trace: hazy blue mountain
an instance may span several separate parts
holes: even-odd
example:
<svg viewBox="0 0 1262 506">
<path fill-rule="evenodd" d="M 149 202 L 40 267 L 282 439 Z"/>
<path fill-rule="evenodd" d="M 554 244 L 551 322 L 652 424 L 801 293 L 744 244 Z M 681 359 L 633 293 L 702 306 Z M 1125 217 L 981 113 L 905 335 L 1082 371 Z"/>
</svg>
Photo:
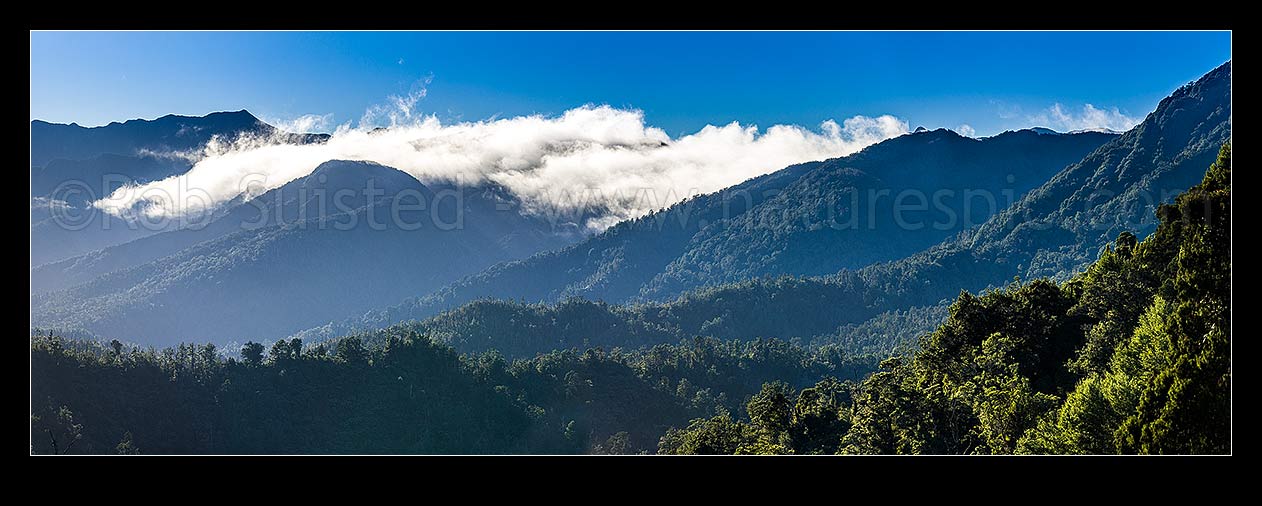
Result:
<svg viewBox="0 0 1262 506">
<path fill-rule="evenodd" d="M 983 139 L 967 138 L 945 129 L 923 130 L 879 143 L 851 156 L 795 165 L 712 194 L 699 196 L 645 217 L 617 224 L 605 232 L 563 250 L 543 253 L 522 261 L 501 264 L 446 287 L 436 293 L 329 327 L 338 329 L 379 326 L 410 319 L 421 319 L 480 297 L 550 301 L 572 296 L 611 302 L 666 300 L 699 287 L 773 275 L 821 275 L 908 256 L 987 218 L 1031 188 L 1115 136 L 1097 133 L 1049 136 L 1018 130 Z M 904 193 L 924 196 L 926 210 L 902 213 L 902 227 L 893 211 L 895 198 Z M 964 197 L 969 190 L 981 196 L 965 202 Z M 934 201 L 935 191 L 945 196 Z"/>
<path fill-rule="evenodd" d="M 1111 138 L 1103 134 L 1082 134 L 1046 138 L 1029 131 L 1008 132 L 981 140 L 960 136 L 951 130 L 941 129 L 888 140 L 883 146 L 827 163 L 798 179 L 768 201 L 748 212 L 727 220 L 722 227 L 709 227 L 691 239 L 687 250 L 641 288 L 640 298 L 659 301 L 697 287 L 771 275 L 823 275 L 907 256 L 986 219 L 1053 174 Z"/>
<path fill-rule="evenodd" d="M 964 290 L 974 292 L 1008 283 L 1016 277 L 1064 279 L 1086 267 L 1125 230 L 1143 238 L 1155 229 L 1157 207 L 1197 183 L 1231 135 L 1231 68 L 1230 61 L 1162 100 L 1143 122 L 1069 166 L 1011 206 L 980 225 L 906 258 L 815 278 L 748 281 L 690 292 L 663 307 L 681 323 L 681 331 L 749 339 L 756 336 L 801 337 L 836 335 L 844 339 L 858 327 L 880 326 L 890 311 L 910 310 L 933 313 Z M 915 321 L 914 326 L 927 328 L 926 321 Z"/>
<path fill-rule="evenodd" d="M 157 154 L 179 154 L 199 149 L 213 137 L 218 136 L 230 141 L 241 135 L 277 136 L 291 143 L 313 142 L 328 139 L 326 134 L 297 134 L 282 132 L 255 117 L 246 110 L 231 112 L 215 112 L 202 117 L 169 115 L 152 120 L 135 119 L 96 127 L 83 127 L 77 124 L 58 124 L 37 120 L 31 121 L 31 167 L 44 167 L 55 159 L 82 160 L 105 154 L 129 156 L 142 156 L 149 152 Z"/>
<path fill-rule="evenodd" d="M 402 299 L 418 287 L 436 288 L 495 263 L 522 257 L 572 242 L 570 233 L 555 231 L 545 219 L 523 216 L 516 201 L 497 186 L 457 187 L 445 183 L 423 184 L 405 173 L 369 162 L 332 161 L 321 165 L 313 173 L 250 202 L 240 203 L 206 229 L 170 232 L 47 267 L 74 282 L 103 270 L 108 273 L 67 289 L 31 296 L 32 318 L 38 326 L 82 329 L 98 335 L 118 336 L 153 344 L 208 340 L 218 342 L 290 333 L 330 319 L 352 315 Z M 290 216 L 275 221 L 275 209 L 281 209 Z M 137 265 L 133 254 L 142 258 L 164 255 Z M 371 184 L 379 192 L 369 196 L 363 191 Z"/>
<path fill-rule="evenodd" d="M 363 171 L 339 171 L 340 164 L 328 164 L 317 169 L 312 174 L 248 200 L 242 196 L 223 205 L 202 223 L 196 223 L 184 228 L 155 234 L 37 267 L 31 270 L 31 293 L 36 294 L 66 288 L 83 283 L 110 272 L 147 263 L 171 255 L 196 244 L 238 231 L 296 222 L 338 209 L 330 205 L 330 198 L 336 190 L 343 188 L 363 188 L 371 180 L 379 179 L 384 197 L 413 186 L 416 181 L 412 177 L 398 171 L 371 164 L 359 164 Z M 356 209 L 368 203 L 363 191 L 342 197 L 340 204 L 347 209 Z"/>
<path fill-rule="evenodd" d="M 243 136 L 259 136 L 278 142 L 300 143 L 321 142 L 329 137 L 325 134 L 297 134 L 280 131 L 244 111 L 218 112 L 199 117 L 169 115 L 153 120 L 131 120 L 93 128 L 36 121 L 31 121 L 31 249 L 30 266 L 34 267 L 174 228 L 174 224 L 142 226 L 93 209 L 88 205 L 123 185 L 158 180 L 187 171 L 202 148 L 214 137 L 230 142 Z"/>
<path fill-rule="evenodd" d="M 1226 64 L 1168 96 L 1142 123 L 1071 164 L 988 221 L 906 258 L 824 276 L 754 279 L 691 290 L 671 301 L 619 306 L 571 299 L 555 305 L 483 300 L 449 310 L 413 325 L 465 351 L 498 349 L 520 357 L 559 347 L 606 346 L 633 347 L 701 335 L 742 339 L 761 337 L 800 338 L 847 347 L 847 353 L 878 352 L 909 341 L 906 333 L 888 327 L 932 328 L 943 315 L 942 304 L 965 290 L 975 291 L 1007 283 L 1017 276 L 1027 279 L 1039 276 L 1063 278 L 1084 268 L 1124 230 L 1142 237 L 1154 231 L 1156 207 L 1198 182 L 1230 134 L 1230 63 Z M 353 329 L 427 317 L 442 310 L 451 288 L 432 297 L 306 331 L 299 336 L 309 339 L 333 337 Z M 581 248 L 599 237 L 563 251 Z M 531 262 L 554 254 L 536 255 Z"/>
<path fill-rule="evenodd" d="M 111 153 L 103 153 L 84 159 L 53 159 L 44 166 L 33 168 L 31 175 L 31 195 L 37 197 L 53 196 L 71 205 L 80 206 L 103 197 L 125 183 L 157 180 L 186 171 L 191 165 L 187 159 L 172 157 L 161 157 L 150 155 L 123 155 Z M 92 189 L 92 193 L 73 193 L 57 187 L 70 181 L 85 183 Z M 114 176 L 106 180 L 102 179 L 105 175 Z"/>
<path fill-rule="evenodd" d="M 51 202 L 41 199 L 32 199 L 32 222 L 30 226 L 30 267 L 32 268 L 112 245 L 129 241 L 156 233 L 163 229 L 152 229 L 134 224 L 108 214 L 82 208 L 68 207 L 59 202 Z"/>
<path fill-rule="evenodd" d="M 863 275 L 883 279 L 897 295 L 921 302 L 952 296 L 961 289 L 973 291 L 1020 275 L 1023 279 L 1039 277 L 1065 278 L 1097 259 L 1102 248 L 1114 241 L 1121 232 L 1128 231 L 1142 238 L 1156 229 L 1156 208 L 1197 183 L 1231 134 L 1231 65 L 1229 61 L 1166 98 L 1140 124 L 1064 170 L 1006 210 L 975 229 L 906 259 L 866 269 Z"/>
<path fill-rule="evenodd" d="M 191 166 L 188 160 L 180 158 L 121 155 L 106 153 L 80 160 L 54 159 L 44 167 L 33 167 L 31 175 L 31 234 L 30 263 L 32 267 L 110 245 L 125 242 L 161 231 L 170 225 L 142 226 L 91 208 L 91 203 L 126 184 L 156 180 L 187 171 Z"/>
</svg>

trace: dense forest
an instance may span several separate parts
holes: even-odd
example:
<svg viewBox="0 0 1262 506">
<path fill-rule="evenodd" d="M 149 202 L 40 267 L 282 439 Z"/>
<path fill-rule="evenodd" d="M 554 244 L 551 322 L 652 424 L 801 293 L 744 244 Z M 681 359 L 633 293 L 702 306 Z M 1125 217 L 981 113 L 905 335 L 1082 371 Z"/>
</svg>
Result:
<svg viewBox="0 0 1262 506">
<path fill-rule="evenodd" d="M 874 362 L 848 358 L 829 346 L 811 350 L 779 340 L 727 341 L 703 338 L 633 350 L 562 350 L 510 362 L 497 352 L 463 355 L 408 328 L 396 327 L 365 336 L 378 345 L 367 345 L 361 336 L 350 336 L 330 345 L 303 346 L 299 341 L 278 341 L 268 349 L 257 343 L 246 344 L 239 358 L 224 359 L 212 345 L 141 350 L 115 341 L 107 345 L 46 335 L 35 336 L 32 347 L 32 440 L 35 453 L 111 453 L 118 450 L 161 453 L 631 453 L 656 450 L 661 433 L 694 418 L 738 411 L 764 382 L 783 380 L 800 389 L 827 377 L 857 381 L 877 366 Z"/>
<path fill-rule="evenodd" d="M 1229 453 L 1231 448 L 1230 280 L 1231 276 L 1230 145 L 1225 145 L 1200 184 L 1158 210 L 1158 230 L 1140 243 L 1132 233 L 1120 233 L 1114 246 L 1084 272 L 1059 285 L 1043 278 L 976 295 L 964 293 L 952 304 L 946 324 L 922 338 L 915 354 L 882 361 L 881 369 L 856 387 L 846 388 L 827 380 L 798 392 L 784 383 L 768 383 L 747 403 L 745 421 L 723 414 L 668 432 L 661 441 L 662 453 L 848 453 L 873 454 L 1038 453 Z"/>
<path fill-rule="evenodd" d="M 943 315 L 935 306 L 883 313 L 866 323 L 805 329 L 808 340 L 758 339 L 759 328 L 745 328 L 741 339 L 699 337 L 705 330 L 742 321 L 740 311 L 716 320 L 706 311 L 689 316 L 686 304 L 615 306 L 575 299 L 555 306 L 486 301 L 474 314 L 491 319 L 441 318 L 304 345 L 301 340 L 278 340 L 269 347 L 248 342 L 237 357 L 225 358 L 213 345 L 183 345 L 159 350 L 40 334 L 32 338 L 32 452 L 39 453 L 608 453 L 727 454 L 762 453 L 1224 453 L 1230 451 L 1230 145 L 1224 145 L 1200 183 L 1156 211 L 1157 228 L 1143 240 L 1125 231 L 1084 271 L 1066 280 L 1036 279 L 957 298 L 945 312 L 945 322 L 914 344 L 879 337 Z M 495 342 L 521 345 L 493 352 L 468 341 L 504 331 L 518 334 Z M 809 280 L 780 280 L 784 286 L 813 286 Z M 794 317 L 765 306 L 760 314 Z M 634 350 L 615 347 L 628 341 L 644 344 Z"/>
<path fill-rule="evenodd" d="M 697 336 L 744 341 L 776 336 L 802 345 L 835 346 L 852 356 L 887 357 L 897 350 L 913 346 L 916 336 L 933 329 L 946 317 L 945 305 L 882 313 L 860 324 L 837 325 L 836 316 L 821 313 L 846 311 L 840 305 L 850 300 L 842 288 L 787 277 L 776 280 L 735 284 L 699 292 L 681 300 L 665 304 L 616 305 L 574 297 L 554 304 L 482 299 L 422 321 L 397 325 L 451 346 L 464 354 L 495 350 L 510 359 L 527 358 L 556 349 L 601 347 L 606 348 L 674 343 Z M 357 334 L 373 345 L 380 334 L 369 332 Z"/>
</svg>

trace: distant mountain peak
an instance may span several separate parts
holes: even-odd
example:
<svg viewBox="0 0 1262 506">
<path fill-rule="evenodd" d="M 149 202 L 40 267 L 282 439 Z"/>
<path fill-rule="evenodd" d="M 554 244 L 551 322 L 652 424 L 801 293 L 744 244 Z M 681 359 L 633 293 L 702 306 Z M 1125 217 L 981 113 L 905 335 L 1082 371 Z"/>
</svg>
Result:
<svg viewBox="0 0 1262 506">
<path fill-rule="evenodd" d="M 1064 136 L 1095 135 L 1118 136 L 1124 133 L 1104 128 L 1097 128 L 1076 130 L 1067 132 L 1061 132 L 1045 127 L 1032 127 L 1014 130 L 1007 130 L 998 134 L 988 137 L 983 137 L 978 139 L 989 139 L 1016 136 L 1028 136 L 1032 135 L 1043 136 Z"/>
<path fill-rule="evenodd" d="M 376 188 L 392 192 L 407 188 L 419 189 L 424 187 L 418 180 L 406 172 L 371 161 L 339 160 L 324 161 L 308 175 L 300 179 L 298 183 L 304 186 L 332 189 L 351 189 L 360 190 L 365 189 L 369 180 L 373 180 Z"/>
<path fill-rule="evenodd" d="M 166 114 L 153 119 L 134 118 L 123 121 L 113 121 L 103 126 L 85 127 L 76 122 L 66 123 L 57 123 L 39 119 L 31 120 L 32 125 L 70 127 L 86 129 L 95 129 L 120 125 L 154 124 L 175 121 L 220 120 L 220 121 L 229 120 L 240 123 L 247 124 L 256 122 L 263 123 L 260 119 L 245 109 L 234 111 L 221 111 L 211 112 L 203 116 L 195 116 L 176 114 Z"/>
<path fill-rule="evenodd" d="M 382 174 L 396 172 L 401 172 L 396 169 L 388 167 L 372 161 L 349 160 L 341 159 L 335 159 L 326 161 L 317 166 L 306 178 L 311 178 L 319 176 L 332 176 L 353 173 L 377 173 Z"/>
<path fill-rule="evenodd" d="M 132 119 L 122 122 L 115 121 L 103 126 L 83 127 L 76 123 L 64 124 L 31 119 L 31 163 L 33 167 L 43 166 L 56 158 L 83 160 L 104 153 L 133 155 L 144 149 L 156 151 L 180 151 L 199 148 L 214 136 L 230 139 L 245 134 L 260 134 L 266 136 L 283 136 L 290 142 L 302 143 L 321 142 L 328 139 L 330 135 L 298 132 L 284 132 L 261 120 L 245 109 L 233 111 L 216 111 L 203 116 L 188 116 L 169 114 L 153 119 Z"/>
<path fill-rule="evenodd" d="M 1105 127 L 1094 127 L 1092 128 L 1080 129 L 1069 131 L 1068 134 L 1095 133 L 1120 134 L 1125 132 L 1115 130 Z"/>
<path fill-rule="evenodd" d="M 258 121 L 260 120 L 246 109 L 242 109 L 237 111 L 222 111 L 212 112 L 206 115 L 207 118 L 211 117 L 232 118 L 246 119 Z"/>
<path fill-rule="evenodd" d="M 941 127 L 933 129 L 929 129 L 923 126 L 918 126 L 910 135 L 919 136 L 929 135 L 931 139 L 954 138 L 965 138 L 965 137 L 950 129 Z"/>
</svg>

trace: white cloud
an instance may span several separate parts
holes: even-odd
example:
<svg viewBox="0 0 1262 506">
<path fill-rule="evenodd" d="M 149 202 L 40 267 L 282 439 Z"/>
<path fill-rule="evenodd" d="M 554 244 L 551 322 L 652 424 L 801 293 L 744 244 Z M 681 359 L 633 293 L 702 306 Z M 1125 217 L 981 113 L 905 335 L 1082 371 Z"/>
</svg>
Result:
<svg viewBox="0 0 1262 506">
<path fill-rule="evenodd" d="M 409 92 L 404 95 L 389 95 L 386 104 L 371 106 L 360 119 L 360 128 L 388 127 L 412 124 L 416 122 L 416 104 L 427 96 L 428 92 L 427 86 L 432 82 L 432 75 L 413 84 Z"/>
<path fill-rule="evenodd" d="M 335 128 L 334 117 L 332 113 L 322 115 L 310 114 L 303 115 L 293 119 L 262 118 L 263 121 L 285 132 L 300 133 L 327 132 L 331 131 Z"/>
<path fill-rule="evenodd" d="M 1043 126 L 1062 131 L 1105 129 L 1119 131 L 1129 130 L 1142 119 L 1131 117 L 1121 112 L 1117 107 L 1107 108 L 1098 108 L 1091 104 L 1085 104 L 1079 112 L 1075 114 L 1073 110 L 1067 110 L 1061 103 L 1055 103 L 1050 107 L 1036 115 L 1029 116 L 1027 120 L 1035 126 Z"/>
<path fill-rule="evenodd" d="M 954 130 L 959 134 L 966 137 L 975 137 L 976 133 L 975 129 L 971 126 L 967 124 L 962 124 L 957 127 Z"/>
<path fill-rule="evenodd" d="M 66 210 L 72 208 L 66 201 L 47 197 L 32 197 L 31 202 L 31 210 L 33 211 L 39 208 L 47 208 L 50 210 Z"/>
<path fill-rule="evenodd" d="M 138 209 L 150 218 L 173 217 L 204 211 L 242 195 L 248 199 L 310 173 L 317 165 L 332 159 L 369 160 L 404 171 L 423 181 L 496 182 L 521 198 L 528 211 L 573 210 L 578 206 L 608 210 L 588 224 L 596 229 L 664 207 L 696 194 L 712 192 L 795 163 L 847 155 L 869 145 L 908 132 L 908 123 L 892 116 L 855 116 L 840 123 L 825 120 L 817 130 L 778 124 L 763 131 L 755 126 L 732 123 L 720 126 L 709 125 L 691 134 L 672 139 L 661 129 L 646 124 L 642 111 L 586 105 L 552 117 L 537 115 L 443 125 L 435 116 L 415 114 L 413 108 L 424 94 L 423 88 L 404 97 L 392 97 L 389 105 L 370 110 L 358 127 L 339 126 L 326 143 L 307 145 L 279 144 L 270 139 L 244 139 L 231 145 L 213 141 L 188 173 L 136 187 L 121 188 L 95 205 L 118 216 Z M 300 122 L 331 121 L 327 116 L 300 117 Z M 256 184 L 248 190 L 242 187 L 249 180 Z M 290 131 L 305 131 L 297 125 L 290 125 Z M 573 198 L 581 194 L 596 201 Z M 384 122 L 389 128 L 373 130 Z"/>
</svg>

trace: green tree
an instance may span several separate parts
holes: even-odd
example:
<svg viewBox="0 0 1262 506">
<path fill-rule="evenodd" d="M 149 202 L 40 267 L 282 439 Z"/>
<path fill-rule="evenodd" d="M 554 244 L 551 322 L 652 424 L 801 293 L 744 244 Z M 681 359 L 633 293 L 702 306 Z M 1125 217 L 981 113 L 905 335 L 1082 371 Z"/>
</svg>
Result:
<svg viewBox="0 0 1262 506">
<path fill-rule="evenodd" d="M 258 366 L 262 364 L 263 360 L 264 348 L 262 344 L 253 342 L 248 342 L 243 345 L 241 352 L 242 359 L 245 364 L 249 366 Z"/>
<path fill-rule="evenodd" d="M 697 455 L 732 455 L 743 445 L 755 439 L 749 426 L 733 420 L 725 413 L 708 419 L 695 419 L 684 429 L 670 429 L 663 435 L 659 444 L 658 453 L 682 455 L 688 454 Z"/>
<path fill-rule="evenodd" d="M 612 455 L 624 455 L 632 453 L 629 434 L 625 431 L 621 431 L 611 435 L 603 444 L 597 445 L 592 453 Z"/>
<path fill-rule="evenodd" d="M 43 416 L 32 415 L 32 452 L 56 455 L 63 455 L 75 450 L 77 445 L 83 438 L 83 425 L 77 422 L 74 414 L 69 407 L 63 405 L 55 408 L 50 405 Z"/>
<path fill-rule="evenodd" d="M 787 447 L 790 443 L 790 436 L 789 431 L 792 420 L 793 394 L 792 388 L 786 383 L 782 381 L 774 381 L 763 385 L 760 391 L 752 397 L 746 406 L 753 427 L 761 440 L 769 444 Z"/>
<path fill-rule="evenodd" d="M 122 439 L 115 448 L 116 452 L 121 455 L 137 455 L 141 453 L 139 449 L 134 445 L 132 433 L 130 431 L 125 433 Z"/>
<path fill-rule="evenodd" d="M 801 391 L 793 408 L 790 430 L 791 444 L 796 453 L 809 454 L 832 454 L 837 452 L 842 438 L 850 427 L 848 408 L 849 400 L 849 388 L 834 378 L 828 377 L 811 387 L 806 388 Z"/>
<path fill-rule="evenodd" d="M 359 336 L 348 336 L 337 341 L 335 355 L 336 359 L 342 363 L 355 364 L 361 363 L 366 359 L 366 355 L 362 340 Z"/>
<path fill-rule="evenodd" d="M 1176 258 L 1177 273 L 1168 286 L 1174 308 L 1166 316 L 1167 336 L 1176 355 L 1169 365 L 1162 367 L 1148 384 L 1141 395 L 1138 410 L 1123 423 L 1119 436 L 1123 450 L 1144 453 L 1226 453 L 1230 451 L 1231 399 L 1230 307 L 1231 303 L 1231 148 L 1226 144 L 1200 184 L 1177 199 L 1178 213 L 1185 235 Z"/>
</svg>

